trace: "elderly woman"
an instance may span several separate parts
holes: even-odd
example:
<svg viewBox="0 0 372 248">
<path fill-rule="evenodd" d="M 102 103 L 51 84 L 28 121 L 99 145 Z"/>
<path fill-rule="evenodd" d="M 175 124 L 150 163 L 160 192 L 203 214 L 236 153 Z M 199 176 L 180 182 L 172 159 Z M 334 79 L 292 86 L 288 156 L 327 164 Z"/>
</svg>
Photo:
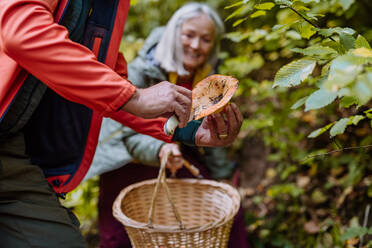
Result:
<svg viewBox="0 0 372 248">
<path fill-rule="evenodd" d="M 105 119 L 102 126 L 99 145 L 92 165 L 86 177 L 97 174 L 101 174 L 103 169 L 112 171 L 102 174 L 100 180 L 99 213 L 99 224 L 101 248 L 126 247 L 131 247 L 129 240 L 121 224 L 112 217 L 112 204 L 119 191 L 126 186 L 139 181 L 156 177 L 158 173 L 158 168 L 146 165 L 159 165 L 159 161 L 167 152 L 171 151 L 173 156 L 169 159 L 167 166 L 174 175 L 178 169 L 177 177 L 193 177 L 185 168 L 180 169 L 184 159 L 197 166 L 205 178 L 222 179 L 231 177 L 235 164 L 227 159 L 225 148 L 199 148 L 174 144 L 168 144 L 145 135 L 139 134 L 110 119 Z M 172 17 L 166 27 L 156 28 L 147 39 L 137 58 L 128 67 L 129 80 L 138 87 L 145 88 L 163 81 L 168 81 L 191 90 L 196 83 L 210 74 L 216 73 L 218 61 L 217 56 L 219 49 L 219 40 L 224 31 L 223 23 L 217 13 L 205 4 L 191 3 L 180 8 Z M 244 222 L 240 211 L 234 223 L 228 247 L 241 248 L 249 247 L 246 238 Z M 223 113 L 213 115 L 215 119 L 224 118 Z"/>
</svg>

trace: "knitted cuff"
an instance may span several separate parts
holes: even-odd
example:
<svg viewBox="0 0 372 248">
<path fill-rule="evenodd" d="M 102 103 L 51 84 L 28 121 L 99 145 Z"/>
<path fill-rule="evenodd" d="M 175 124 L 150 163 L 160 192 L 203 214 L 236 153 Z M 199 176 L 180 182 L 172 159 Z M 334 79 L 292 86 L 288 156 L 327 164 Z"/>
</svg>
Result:
<svg viewBox="0 0 372 248">
<path fill-rule="evenodd" d="M 201 121 L 197 120 L 192 120 L 194 121 L 189 122 L 186 127 L 182 128 L 176 128 L 172 140 L 174 141 L 178 141 L 187 145 L 194 146 L 195 146 L 195 136 L 198 129 L 201 124 Z"/>
</svg>

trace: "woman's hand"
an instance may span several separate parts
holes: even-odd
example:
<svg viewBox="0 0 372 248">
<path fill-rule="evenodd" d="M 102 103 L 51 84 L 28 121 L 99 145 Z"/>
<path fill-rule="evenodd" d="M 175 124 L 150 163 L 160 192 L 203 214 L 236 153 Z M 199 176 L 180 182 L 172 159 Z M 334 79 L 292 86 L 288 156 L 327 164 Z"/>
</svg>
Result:
<svg viewBox="0 0 372 248">
<path fill-rule="evenodd" d="M 213 147 L 230 145 L 236 138 L 240 130 L 242 124 L 243 118 L 239 110 L 235 104 L 232 103 L 225 107 L 225 108 L 222 112 L 214 114 L 205 118 L 196 133 L 195 138 L 195 144 L 198 146 L 213 146 Z"/>
<path fill-rule="evenodd" d="M 175 175 L 178 170 L 183 167 L 184 160 L 181 153 L 179 146 L 179 145 L 172 143 L 165 143 L 161 148 L 159 152 L 159 157 L 161 162 L 167 156 L 168 152 L 169 154 L 166 166 L 171 172 L 172 175 Z"/>
</svg>

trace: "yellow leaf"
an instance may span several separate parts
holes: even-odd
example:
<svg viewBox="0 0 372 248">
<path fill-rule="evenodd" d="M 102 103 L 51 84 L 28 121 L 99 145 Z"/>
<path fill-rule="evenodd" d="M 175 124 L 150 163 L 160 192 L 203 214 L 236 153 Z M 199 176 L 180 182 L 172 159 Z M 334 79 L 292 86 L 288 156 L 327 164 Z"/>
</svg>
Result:
<svg viewBox="0 0 372 248">
<path fill-rule="evenodd" d="M 372 57 L 372 51 L 370 49 L 363 47 L 360 48 L 356 49 L 353 52 L 355 55 L 363 57 Z"/>
<path fill-rule="evenodd" d="M 255 18 L 261 16 L 266 15 L 266 12 L 262 10 L 258 10 L 260 11 L 257 11 L 250 15 L 251 18 Z"/>
<path fill-rule="evenodd" d="M 265 2 L 267 3 L 258 4 L 254 7 L 257 9 L 262 10 L 268 10 L 272 9 L 275 5 L 274 3 L 270 2 Z"/>
</svg>

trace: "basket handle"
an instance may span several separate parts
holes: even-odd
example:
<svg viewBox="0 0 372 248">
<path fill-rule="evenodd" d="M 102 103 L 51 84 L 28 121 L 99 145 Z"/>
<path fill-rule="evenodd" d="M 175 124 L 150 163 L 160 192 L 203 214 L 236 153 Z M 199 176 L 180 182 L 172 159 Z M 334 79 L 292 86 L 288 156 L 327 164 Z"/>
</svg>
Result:
<svg viewBox="0 0 372 248">
<path fill-rule="evenodd" d="M 152 197 L 149 213 L 148 218 L 148 227 L 153 228 L 153 222 L 152 224 L 155 208 L 155 200 L 161 186 L 164 186 L 165 188 L 168 200 L 170 202 L 172 209 L 179 224 L 179 226 L 181 230 L 185 229 L 185 228 L 182 222 L 181 217 L 173 201 L 166 179 L 166 165 L 168 158 L 171 153 L 172 152 L 168 152 L 165 157 L 161 160 L 161 163 L 160 168 L 155 187 Z"/>
</svg>

